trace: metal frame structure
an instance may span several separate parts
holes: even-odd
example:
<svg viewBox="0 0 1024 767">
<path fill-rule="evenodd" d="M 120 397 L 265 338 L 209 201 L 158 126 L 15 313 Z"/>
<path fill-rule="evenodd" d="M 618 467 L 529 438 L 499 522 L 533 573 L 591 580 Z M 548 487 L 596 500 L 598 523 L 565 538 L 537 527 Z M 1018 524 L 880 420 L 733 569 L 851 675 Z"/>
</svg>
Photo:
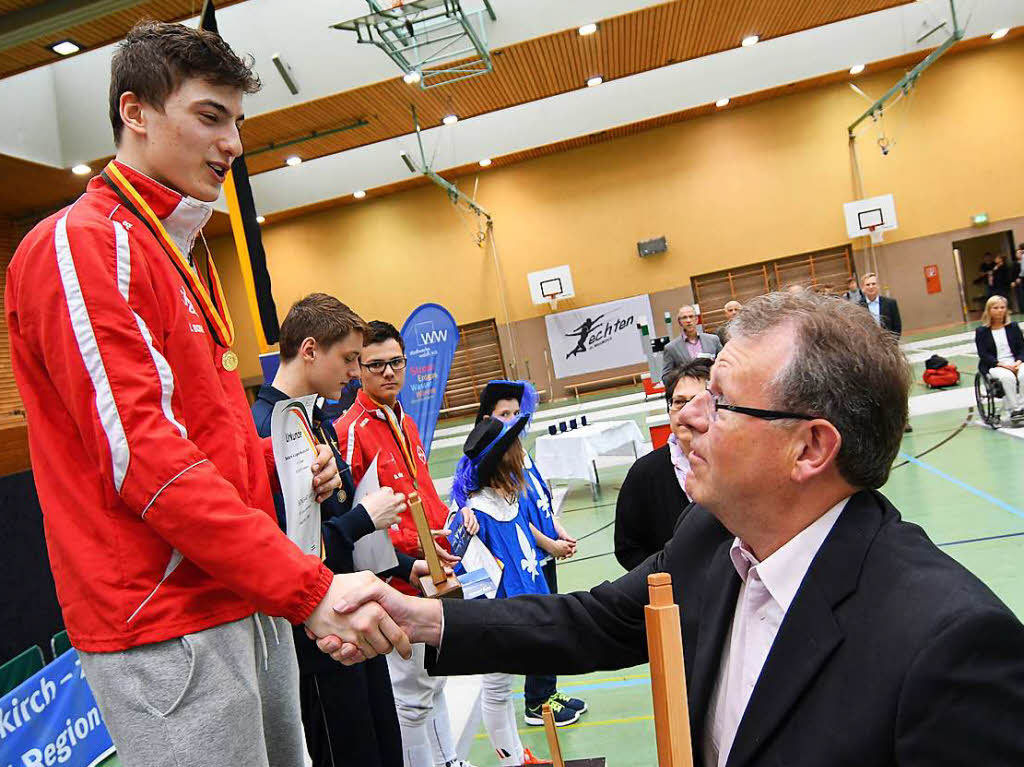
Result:
<svg viewBox="0 0 1024 767">
<path fill-rule="evenodd" d="M 856 137 L 855 130 L 864 120 L 870 118 L 877 120 L 883 113 L 889 100 L 899 94 L 905 96 L 913 88 L 919 76 L 950 48 L 964 37 L 965 29 L 958 24 L 955 0 L 949 0 L 952 28 L 951 36 L 933 51 L 929 55 L 906 74 L 881 97 L 870 106 L 867 110 L 848 126 L 848 136 L 852 142 Z"/>
<path fill-rule="evenodd" d="M 422 174 L 436 184 L 445 190 L 449 198 L 455 205 L 462 204 L 486 221 L 486 226 L 489 230 L 493 223 L 490 213 L 476 202 L 474 198 L 464 193 L 453 184 L 434 171 L 429 162 L 423 145 L 422 134 L 415 105 L 410 105 L 420 156 L 420 166 L 417 166 L 405 151 L 401 151 L 401 158 L 411 172 Z"/>
<path fill-rule="evenodd" d="M 356 33 L 359 43 L 374 45 L 386 53 L 399 67 L 406 76 L 418 76 L 420 88 L 426 89 L 485 74 L 494 69 L 488 46 L 484 18 L 485 12 L 493 22 L 497 19 L 489 0 L 484 0 L 485 9 L 468 13 L 463 10 L 461 0 L 406 0 L 392 7 L 383 7 L 378 0 L 366 0 L 372 12 L 358 18 L 332 25 L 332 28 Z"/>
</svg>

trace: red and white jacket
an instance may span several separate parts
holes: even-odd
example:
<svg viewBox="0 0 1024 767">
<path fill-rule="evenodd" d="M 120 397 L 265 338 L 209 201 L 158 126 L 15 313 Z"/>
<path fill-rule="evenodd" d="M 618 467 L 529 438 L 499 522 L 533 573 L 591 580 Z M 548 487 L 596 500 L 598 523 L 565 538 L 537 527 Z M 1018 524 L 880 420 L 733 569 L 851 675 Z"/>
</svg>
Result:
<svg viewBox="0 0 1024 767">
<path fill-rule="evenodd" d="M 443 529 L 449 511 L 438 495 L 429 472 L 426 455 L 415 421 L 404 413 L 400 403 L 396 403 L 394 412 L 409 443 L 416 473 L 415 481 L 381 407 L 360 388 L 353 405 L 334 423 L 339 442 L 339 451 L 351 468 L 353 479 L 358 485 L 376 456 L 379 484 L 407 496 L 412 492 L 418 492 L 431 530 Z M 392 541 L 398 550 L 416 558 L 423 557 L 415 523 L 407 511 L 400 516 L 399 529 L 390 531 Z M 393 577 L 392 585 L 408 594 L 420 595 L 418 591 L 405 581 Z M 441 537 L 438 542 L 447 549 L 447 541 Z"/>
<path fill-rule="evenodd" d="M 258 438 L 238 374 L 223 369 L 223 348 L 212 337 L 171 260 L 142 221 L 128 211 L 103 179 L 97 176 L 75 203 L 38 224 L 18 247 L 8 270 L 5 304 L 15 377 L 26 408 L 30 449 L 53 574 L 68 633 L 75 648 L 102 653 L 165 640 L 242 618 L 257 610 L 298 623 L 305 620 L 327 591 L 333 574 L 315 557 L 303 555 L 277 527 L 268 474 L 272 461 L 269 443 Z M 124 165 L 118 164 L 184 254 L 211 213 L 209 206 L 179 194 Z"/>
</svg>

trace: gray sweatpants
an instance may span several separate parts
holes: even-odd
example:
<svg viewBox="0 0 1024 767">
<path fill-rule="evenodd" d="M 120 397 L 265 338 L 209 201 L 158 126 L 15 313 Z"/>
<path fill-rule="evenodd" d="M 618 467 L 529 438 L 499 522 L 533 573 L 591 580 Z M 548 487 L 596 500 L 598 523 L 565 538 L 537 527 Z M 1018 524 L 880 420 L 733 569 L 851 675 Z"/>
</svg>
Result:
<svg viewBox="0 0 1024 767">
<path fill-rule="evenodd" d="M 124 767 L 302 767 L 306 758 L 299 706 L 298 671 L 291 627 L 285 620 L 256 615 L 175 639 L 112 653 L 79 653 L 83 669 Z"/>
</svg>

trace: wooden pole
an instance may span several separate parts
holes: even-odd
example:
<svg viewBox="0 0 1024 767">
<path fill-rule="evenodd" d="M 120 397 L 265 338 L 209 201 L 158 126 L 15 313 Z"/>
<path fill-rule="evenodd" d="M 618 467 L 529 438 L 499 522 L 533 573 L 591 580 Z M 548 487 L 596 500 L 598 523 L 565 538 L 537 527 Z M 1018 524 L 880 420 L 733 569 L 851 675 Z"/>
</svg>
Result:
<svg viewBox="0 0 1024 767">
<path fill-rule="evenodd" d="M 434 545 L 434 541 L 419 494 L 412 491 L 408 497 L 409 508 L 416 527 L 418 536 L 429 571 L 429 579 L 420 579 L 421 587 L 425 596 L 432 598 L 462 598 L 462 588 L 455 576 L 450 576 L 446 574 Z"/>
<path fill-rule="evenodd" d="M 670 575 L 666 573 L 655 573 L 648 576 L 649 603 L 645 608 L 645 614 L 659 767 L 693 767 L 679 607 L 674 602 Z"/>
<path fill-rule="evenodd" d="M 542 707 L 542 713 L 545 731 L 549 747 L 553 767 L 566 767 L 564 759 L 562 755 L 555 725 L 553 714 L 549 703 L 544 703 Z"/>
</svg>

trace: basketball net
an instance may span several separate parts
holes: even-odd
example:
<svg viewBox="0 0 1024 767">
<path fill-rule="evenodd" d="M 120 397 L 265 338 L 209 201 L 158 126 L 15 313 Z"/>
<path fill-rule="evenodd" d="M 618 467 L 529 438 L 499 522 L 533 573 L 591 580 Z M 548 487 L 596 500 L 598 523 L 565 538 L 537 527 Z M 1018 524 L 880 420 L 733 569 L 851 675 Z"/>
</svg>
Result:
<svg viewBox="0 0 1024 767">
<path fill-rule="evenodd" d="M 544 294 L 544 296 L 547 300 L 549 305 L 552 310 L 557 310 L 558 300 L 557 294 Z"/>
<path fill-rule="evenodd" d="M 880 244 L 883 240 L 883 230 L 876 226 L 869 226 L 869 234 L 872 244 Z"/>
</svg>

